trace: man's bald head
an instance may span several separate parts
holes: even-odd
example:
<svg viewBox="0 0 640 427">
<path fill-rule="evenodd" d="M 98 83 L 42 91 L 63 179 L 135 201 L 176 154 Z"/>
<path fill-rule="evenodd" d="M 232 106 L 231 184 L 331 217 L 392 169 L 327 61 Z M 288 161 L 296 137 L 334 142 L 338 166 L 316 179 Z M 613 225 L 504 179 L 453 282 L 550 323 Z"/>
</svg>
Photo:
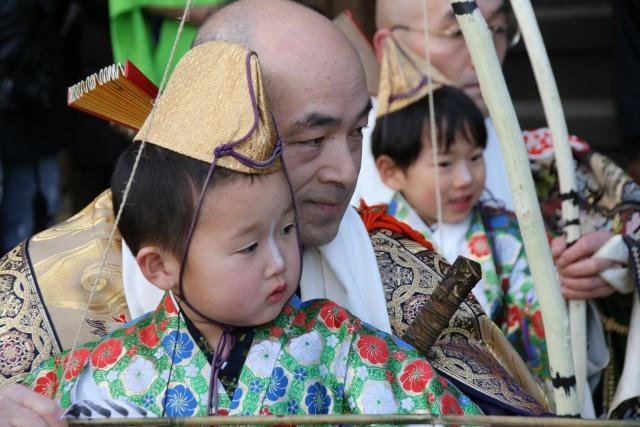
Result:
<svg viewBox="0 0 640 427">
<path fill-rule="evenodd" d="M 421 16 L 422 12 L 421 7 L 421 0 L 376 0 L 376 29 L 389 28 L 395 25 L 402 24 L 410 21 L 410 17 Z"/>
<path fill-rule="evenodd" d="M 356 50 L 333 22 L 307 7 L 285 0 L 240 0 L 225 7 L 207 21 L 200 29 L 195 43 L 199 44 L 209 41 L 223 41 L 241 44 L 257 53 L 272 110 L 284 148 L 284 156 L 296 196 L 304 246 L 316 246 L 327 243 L 334 238 L 355 187 L 361 159 L 361 128 L 366 126 L 370 105 L 363 68 Z"/>
</svg>

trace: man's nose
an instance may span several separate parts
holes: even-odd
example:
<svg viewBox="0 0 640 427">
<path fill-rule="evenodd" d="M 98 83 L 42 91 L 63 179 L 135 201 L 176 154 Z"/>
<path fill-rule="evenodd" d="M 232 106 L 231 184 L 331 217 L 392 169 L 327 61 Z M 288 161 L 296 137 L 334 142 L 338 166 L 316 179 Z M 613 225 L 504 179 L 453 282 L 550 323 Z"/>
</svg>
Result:
<svg viewBox="0 0 640 427">
<path fill-rule="evenodd" d="M 346 137 L 332 139 L 322 152 L 324 162 L 322 174 L 320 176 L 320 181 L 331 183 L 335 183 L 347 187 L 353 186 L 357 179 L 359 171 L 359 164 L 361 153 L 361 149 L 356 153 L 352 152 L 349 148 L 348 142 Z"/>
</svg>

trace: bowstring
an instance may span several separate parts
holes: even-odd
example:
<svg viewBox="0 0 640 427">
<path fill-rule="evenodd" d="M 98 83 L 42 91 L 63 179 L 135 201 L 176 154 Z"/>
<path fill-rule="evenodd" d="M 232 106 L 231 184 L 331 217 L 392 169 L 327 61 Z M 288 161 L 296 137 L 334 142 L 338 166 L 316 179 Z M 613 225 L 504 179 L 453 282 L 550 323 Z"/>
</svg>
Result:
<svg viewBox="0 0 640 427">
<path fill-rule="evenodd" d="M 189 12 L 192 7 L 193 0 L 186 0 L 185 7 L 181 16 L 176 36 L 171 49 L 168 61 L 165 67 L 163 74 L 153 106 L 148 118 L 149 122 L 145 129 L 140 146 L 133 167 L 122 196 L 122 200 L 120 205 L 114 222 L 111 229 L 107 243 L 103 253 L 99 269 L 93 284 L 83 312 L 82 320 L 79 328 L 74 338 L 73 343 L 66 358 L 67 362 L 62 364 L 64 364 L 62 377 L 60 380 L 60 384 L 54 396 L 54 400 L 57 400 L 63 388 L 64 379 L 72 365 L 73 354 L 77 348 L 81 333 L 86 322 L 89 309 L 94 296 L 101 276 L 105 269 L 107 257 L 114 240 L 123 211 L 125 206 L 147 141 L 148 133 L 153 124 L 160 96 L 165 87 L 177 45 L 184 28 Z"/>
<path fill-rule="evenodd" d="M 432 160 L 435 167 L 436 203 L 437 218 L 436 230 L 439 249 L 442 250 L 444 244 L 442 224 L 443 220 L 442 207 L 442 201 L 440 185 L 439 160 L 439 149 L 437 137 L 437 132 L 435 120 L 435 111 L 433 97 L 433 85 L 429 44 L 430 40 L 428 28 L 428 21 L 427 0 L 421 2 L 424 27 L 423 35 L 424 43 L 425 57 L 427 68 L 428 106 L 430 138 L 432 149 Z"/>
</svg>

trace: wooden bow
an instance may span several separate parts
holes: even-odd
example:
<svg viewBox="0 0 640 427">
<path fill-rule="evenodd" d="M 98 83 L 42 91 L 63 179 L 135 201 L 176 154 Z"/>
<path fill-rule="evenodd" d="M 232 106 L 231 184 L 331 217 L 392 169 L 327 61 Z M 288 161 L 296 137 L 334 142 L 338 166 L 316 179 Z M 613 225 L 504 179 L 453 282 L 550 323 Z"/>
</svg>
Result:
<svg viewBox="0 0 640 427">
<path fill-rule="evenodd" d="M 558 90 L 549 59 L 530 0 L 511 0 L 511 5 L 518 22 L 534 73 L 541 98 L 546 119 L 552 135 L 556 166 L 561 194 L 564 195 L 562 203 L 563 229 L 568 247 L 580 239 L 579 207 L 572 194 L 577 194 L 576 175 L 565 117 Z M 587 374 L 586 304 L 584 300 L 570 300 L 569 305 L 571 340 L 579 401 L 582 406 L 584 397 Z"/>
<path fill-rule="evenodd" d="M 559 279 L 553 263 L 530 169 L 528 157 L 514 108 L 510 98 L 490 31 L 475 1 L 450 0 L 478 75 L 481 92 L 494 122 L 505 161 L 517 217 L 535 286 L 540 303 L 545 330 L 556 406 L 558 415 L 576 416 L 580 413 L 572 355 L 568 312 L 560 291 Z"/>
</svg>

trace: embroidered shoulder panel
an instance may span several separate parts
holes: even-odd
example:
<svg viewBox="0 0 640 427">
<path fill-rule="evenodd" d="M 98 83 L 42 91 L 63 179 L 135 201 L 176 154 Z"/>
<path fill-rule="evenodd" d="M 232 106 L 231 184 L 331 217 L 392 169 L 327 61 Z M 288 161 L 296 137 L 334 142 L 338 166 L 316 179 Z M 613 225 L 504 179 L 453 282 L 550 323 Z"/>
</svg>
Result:
<svg viewBox="0 0 640 427">
<path fill-rule="evenodd" d="M 30 371 L 40 365 L 43 361 L 60 352 L 60 346 L 50 319 L 33 278 L 26 253 L 26 241 L 17 246 L 0 259 L 0 387 L 11 382 L 18 382 Z"/>
</svg>

